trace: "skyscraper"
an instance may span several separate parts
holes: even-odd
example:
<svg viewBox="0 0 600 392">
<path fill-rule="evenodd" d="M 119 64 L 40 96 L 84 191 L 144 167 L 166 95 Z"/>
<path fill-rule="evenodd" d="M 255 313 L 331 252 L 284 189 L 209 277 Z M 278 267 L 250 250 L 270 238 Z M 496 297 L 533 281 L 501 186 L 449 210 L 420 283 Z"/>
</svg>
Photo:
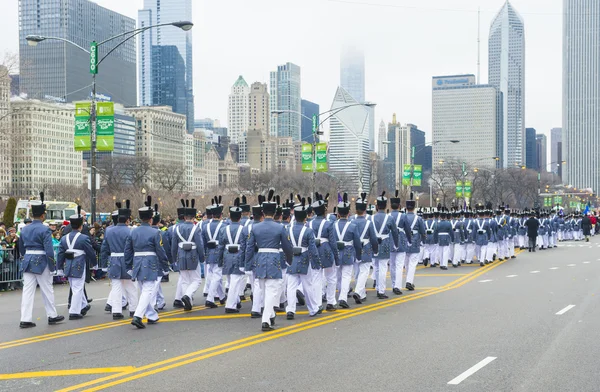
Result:
<svg viewBox="0 0 600 392">
<path fill-rule="evenodd" d="M 377 152 L 379 156 L 380 159 L 384 160 L 387 156 L 388 147 L 386 141 L 387 143 L 387 127 L 385 123 L 382 118 L 379 126 L 378 139 L 378 145 Z"/>
<path fill-rule="evenodd" d="M 310 101 L 302 99 L 301 102 L 301 111 L 302 115 L 301 122 L 301 141 L 305 142 L 312 143 L 312 118 L 314 114 L 318 116 L 319 112 L 319 105 Z"/>
<path fill-rule="evenodd" d="M 531 169 L 537 169 L 537 161 L 538 163 L 537 153 L 536 130 L 533 128 L 526 128 L 526 132 L 525 151 L 526 155 L 525 164 L 526 168 Z"/>
<path fill-rule="evenodd" d="M 547 168 L 547 139 L 546 135 L 542 134 L 536 134 L 536 168 L 538 172 L 546 172 Z"/>
<path fill-rule="evenodd" d="M 270 135 L 277 137 L 291 137 L 295 141 L 299 141 L 301 133 L 301 67 L 289 62 L 285 64 L 278 66 L 276 71 L 270 72 L 270 85 L 271 94 L 270 96 L 271 126 Z"/>
<path fill-rule="evenodd" d="M 491 24 L 489 36 L 489 68 L 488 83 L 494 86 L 501 92 L 503 117 L 502 150 L 500 157 L 505 168 L 524 163 L 525 157 L 524 143 L 525 139 L 525 37 L 523 20 L 513 7 L 507 0 Z"/>
<path fill-rule="evenodd" d="M 249 113 L 248 115 L 249 105 L 249 97 L 250 89 L 244 78 L 240 75 L 233 85 L 229 96 L 228 107 L 228 134 L 231 143 L 239 143 L 242 138 L 245 138 L 245 134 L 248 129 Z"/>
<path fill-rule="evenodd" d="M 345 90 L 359 103 L 365 102 L 365 63 L 364 52 L 356 46 L 343 46 L 340 61 L 340 86 Z"/>
<path fill-rule="evenodd" d="M 89 55 L 75 46 L 58 40 L 47 40 L 36 46 L 29 46 L 25 38 L 28 34 L 64 38 L 88 49 L 93 40 L 99 41 L 135 29 L 135 20 L 100 6 L 90 0 L 79 0 L 63 1 L 19 0 L 19 34 L 20 90 L 30 98 L 66 102 L 90 99 L 91 88 L 85 88 L 91 84 L 91 76 L 89 72 Z M 135 37 L 117 48 L 98 67 L 96 90 L 100 94 L 106 95 L 114 101 L 129 106 L 136 105 L 136 68 Z M 100 59 L 118 44 L 111 41 L 99 47 Z"/>
<path fill-rule="evenodd" d="M 565 172 L 564 182 L 578 188 L 592 188 L 594 193 L 600 192 L 600 167 L 597 163 L 600 147 L 600 61 L 600 16 L 600 3 L 596 0 L 564 0 L 563 7 L 563 149 L 565 164 L 563 168 Z"/>
<path fill-rule="evenodd" d="M 188 133 L 193 133 L 194 123 L 193 67 L 192 44 L 192 32 L 182 30 L 172 26 L 165 26 L 149 30 L 139 35 L 138 46 L 138 72 L 139 106 L 172 106 L 174 112 L 186 115 Z M 192 21 L 192 0 L 144 0 L 144 8 L 138 11 L 138 19 L 139 27 L 145 27 L 157 24 L 181 21 Z M 174 72 L 181 72 L 181 61 L 183 61 L 183 75 L 169 77 L 165 76 Z M 178 87 L 182 77 L 185 83 L 184 90 Z M 173 47 L 168 50 L 157 50 L 156 47 Z M 174 47 L 180 55 L 176 55 Z M 164 75 L 161 79 L 156 75 Z"/>
<path fill-rule="evenodd" d="M 562 132 L 562 128 L 551 128 L 551 135 L 551 171 L 558 175 L 562 178 L 562 162 L 563 158 L 562 147 L 562 138 L 563 134 Z"/>
<path fill-rule="evenodd" d="M 11 108 L 10 104 L 11 92 L 11 78 L 9 75 L 9 70 L 4 66 L 0 64 L 0 134 L 3 135 L 0 139 L 0 151 L 5 152 L 0 163 L 0 196 L 7 196 L 11 195 L 12 172 L 12 157 L 10 153 L 12 150 L 12 141 L 13 131 L 11 121 Z"/>
</svg>

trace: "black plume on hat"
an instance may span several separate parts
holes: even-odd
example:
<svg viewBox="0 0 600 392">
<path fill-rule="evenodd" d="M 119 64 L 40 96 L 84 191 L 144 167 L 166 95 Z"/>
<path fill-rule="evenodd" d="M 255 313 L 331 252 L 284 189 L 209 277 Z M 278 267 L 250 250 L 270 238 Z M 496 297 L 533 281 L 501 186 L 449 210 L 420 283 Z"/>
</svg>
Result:
<svg viewBox="0 0 600 392">
<path fill-rule="evenodd" d="M 191 202 L 191 208 L 195 208 L 195 199 L 192 199 Z"/>
<path fill-rule="evenodd" d="M 129 209 L 130 209 L 130 201 L 128 198 L 126 201 L 126 208 Z"/>
<path fill-rule="evenodd" d="M 158 204 L 154 204 L 154 209 L 157 214 L 158 212 Z"/>
<path fill-rule="evenodd" d="M 81 207 L 79 204 L 77 207 L 77 215 L 80 216 L 81 216 Z"/>
<path fill-rule="evenodd" d="M 122 208 L 122 203 L 120 202 L 116 202 L 115 204 L 117 208 L 118 209 Z"/>
<path fill-rule="evenodd" d="M 243 204 L 247 204 L 247 199 L 245 195 L 242 195 L 242 198 L 241 203 Z"/>
<path fill-rule="evenodd" d="M 348 202 L 348 195 L 349 194 L 345 193 L 343 195 L 343 202 L 347 204 Z"/>
<path fill-rule="evenodd" d="M 278 194 L 275 198 L 277 206 L 278 204 L 278 207 L 281 203 L 281 200 L 279 195 Z"/>
<path fill-rule="evenodd" d="M 268 203 L 269 201 L 270 203 L 273 198 L 274 194 L 274 189 L 272 188 L 270 189 L 269 190 L 267 199 Z"/>
<path fill-rule="evenodd" d="M 44 192 L 40 192 L 39 194 L 41 203 L 42 203 L 43 205 L 45 196 Z"/>
<path fill-rule="evenodd" d="M 236 207 L 240 205 L 240 199 L 239 197 L 235 199 L 234 202 L 234 206 L 236 206 Z"/>
<path fill-rule="evenodd" d="M 185 200 L 184 199 L 180 199 L 182 206 L 183 207 L 185 208 L 186 207 L 185 202 Z"/>
</svg>

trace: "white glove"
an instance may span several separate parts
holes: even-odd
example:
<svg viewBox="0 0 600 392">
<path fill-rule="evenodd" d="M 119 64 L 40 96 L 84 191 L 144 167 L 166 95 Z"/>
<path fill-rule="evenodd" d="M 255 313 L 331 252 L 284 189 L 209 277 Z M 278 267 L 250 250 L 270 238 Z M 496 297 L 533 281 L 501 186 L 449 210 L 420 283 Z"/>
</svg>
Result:
<svg viewBox="0 0 600 392">
<path fill-rule="evenodd" d="M 241 272 L 245 272 L 245 268 L 244 267 L 240 267 L 239 269 Z"/>
<path fill-rule="evenodd" d="M 132 276 L 132 270 L 128 270 L 127 273 L 131 278 Z"/>
<path fill-rule="evenodd" d="M 56 272 L 56 276 L 64 276 L 64 271 L 62 270 L 57 270 Z"/>
<path fill-rule="evenodd" d="M 244 271 L 245 273 L 245 275 L 250 276 L 252 276 L 252 271 Z"/>
<path fill-rule="evenodd" d="M 103 273 L 104 272 L 108 272 L 108 268 L 102 268 Z"/>
<path fill-rule="evenodd" d="M 91 267 L 92 270 L 98 270 L 99 268 L 98 269 L 98 264 L 94 265 L 96 266 Z"/>
</svg>

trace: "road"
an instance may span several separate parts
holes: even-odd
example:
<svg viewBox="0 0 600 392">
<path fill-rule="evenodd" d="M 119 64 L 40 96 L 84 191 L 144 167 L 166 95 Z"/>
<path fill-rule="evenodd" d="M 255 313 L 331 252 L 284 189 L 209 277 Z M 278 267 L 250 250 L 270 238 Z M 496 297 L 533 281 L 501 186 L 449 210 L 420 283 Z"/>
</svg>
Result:
<svg viewBox="0 0 600 392">
<path fill-rule="evenodd" d="M 416 272 L 416 291 L 397 296 L 389 292 L 390 300 L 376 300 L 374 291 L 369 291 L 368 303 L 310 318 L 301 307 L 295 321 L 287 321 L 282 313 L 277 319 L 275 332 L 260 333 L 260 320 L 249 319 L 250 303 L 244 303 L 241 315 L 225 315 L 223 308 L 209 309 L 199 306 L 189 313 L 170 309 L 161 313 L 160 323 L 138 331 L 126 321 L 116 322 L 103 309 L 109 286 L 105 280 L 88 285 L 88 294 L 96 299 L 86 319 L 50 326 L 46 325 L 41 296 L 37 293 L 34 311 L 38 327 L 27 330 L 18 329 L 20 292 L 0 294 L 0 391 L 26 391 L 169 390 L 276 391 L 385 391 L 400 390 L 437 391 L 599 391 L 600 375 L 597 371 L 600 279 L 600 238 L 594 236 L 590 243 L 577 242 L 561 243 L 557 249 L 518 254 L 518 258 L 481 267 L 472 265 L 446 271 L 422 267 Z M 58 286 L 55 291 L 60 314 L 66 315 L 67 286 Z M 171 303 L 175 284 L 173 279 L 162 287 Z"/>
</svg>

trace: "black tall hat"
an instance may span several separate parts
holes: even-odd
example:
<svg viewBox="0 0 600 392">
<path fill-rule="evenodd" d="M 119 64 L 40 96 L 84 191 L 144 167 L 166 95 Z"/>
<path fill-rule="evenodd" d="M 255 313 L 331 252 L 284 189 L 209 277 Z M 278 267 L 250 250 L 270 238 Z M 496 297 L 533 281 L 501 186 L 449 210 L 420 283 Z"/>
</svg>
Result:
<svg viewBox="0 0 600 392">
<path fill-rule="evenodd" d="M 125 208 L 123 208 L 121 203 L 119 202 L 116 203 L 118 213 L 118 217 L 121 218 L 129 219 L 131 217 L 130 200 L 126 200 Z"/>
<path fill-rule="evenodd" d="M 416 202 L 417 201 L 413 200 L 413 196 L 414 196 L 412 192 L 410 194 L 410 199 L 406 201 L 406 208 L 409 209 L 414 209 L 416 206 Z"/>
<path fill-rule="evenodd" d="M 384 210 L 387 206 L 387 202 L 388 200 L 385 196 L 386 191 L 383 191 L 381 195 L 382 196 L 377 197 L 376 202 L 377 206 L 380 210 Z"/>
<path fill-rule="evenodd" d="M 313 202 L 311 206 L 313 211 L 316 215 L 321 216 L 325 214 L 326 206 L 325 200 L 319 199 L 314 202 Z"/>
<path fill-rule="evenodd" d="M 152 219 L 153 215 L 154 215 L 154 211 L 152 207 L 152 197 L 148 194 L 147 199 L 144 203 L 145 206 L 141 208 L 138 210 L 139 216 L 141 220 L 147 220 Z"/>
<path fill-rule="evenodd" d="M 72 225 L 81 226 L 83 223 L 84 218 L 81 214 L 81 206 L 78 205 L 77 208 L 77 214 L 69 216 L 69 220 Z"/>
<path fill-rule="evenodd" d="M 258 195 L 258 204 L 254 206 L 251 207 L 252 214 L 255 219 L 263 214 L 263 210 L 262 206 L 263 202 L 267 199 L 262 195 Z"/>
<path fill-rule="evenodd" d="M 338 214 L 343 215 L 348 215 L 350 210 L 350 205 L 348 201 L 348 194 L 344 192 L 341 203 L 338 203 L 337 208 Z"/>
<path fill-rule="evenodd" d="M 213 202 L 212 209 L 213 215 L 217 215 L 217 216 L 221 215 L 223 211 L 222 196 L 220 195 L 214 197 Z"/>
<path fill-rule="evenodd" d="M 190 217 L 195 218 L 197 213 L 197 209 L 195 207 L 195 199 L 190 199 L 192 200 L 186 200 L 185 217 Z"/>
<path fill-rule="evenodd" d="M 294 208 L 294 215 L 297 221 L 303 221 L 301 220 L 307 219 L 306 218 L 308 214 L 308 208 L 306 205 L 306 199 L 302 198 L 300 202 L 300 205 Z"/>
<path fill-rule="evenodd" d="M 240 198 L 236 198 L 234 201 L 234 206 L 230 207 L 229 210 L 229 214 L 231 219 L 240 219 L 243 211 L 240 204 Z"/>
<path fill-rule="evenodd" d="M 180 199 L 182 206 L 178 208 L 177 207 L 177 211 L 178 219 L 181 220 L 185 219 L 186 207 L 185 201 L 184 199 Z"/>
<path fill-rule="evenodd" d="M 40 216 L 46 212 L 46 206 L 44 203 L 44 192 L 40 192 L 39 197 L 40 195 L 40 201 L 34 201 L 30 202 L 31 212 L 33 216 Z"/>
<path fill-rule="evenodd" d="M 392 196 L 390 199 L 390 204 L 393 206 L 399 206 L 401 202 L 401 200 L 399 196 L 399 190 L 395 190 L 395 194 L 393 198 Z"/>
<path fill-rule="evenodd" d="M 360 194 L 360 198 L 357 198 L 355 205 L 357 211 L 366 211 L 368 206 L 367 194 L 363 192 L 363 193 Z"/>
<path fill-rule="evenodd" d="M 277 206 L 277 202 L 274 198 L 274 189 L 270 189 L 268 193 L 267 199 L 262 203 L 262 209 L 264 214 L 267 215 L 274 215 L 276 211 Z"/>
<path fill-rule="evenodd" d="M 242 210 L 243 214 L 244 213 L 250 212 L 250 206 L 247 201 L 247 199 L 245 195 L 242 195 L 241 201 L 239 206 Z"/>
</svg>

